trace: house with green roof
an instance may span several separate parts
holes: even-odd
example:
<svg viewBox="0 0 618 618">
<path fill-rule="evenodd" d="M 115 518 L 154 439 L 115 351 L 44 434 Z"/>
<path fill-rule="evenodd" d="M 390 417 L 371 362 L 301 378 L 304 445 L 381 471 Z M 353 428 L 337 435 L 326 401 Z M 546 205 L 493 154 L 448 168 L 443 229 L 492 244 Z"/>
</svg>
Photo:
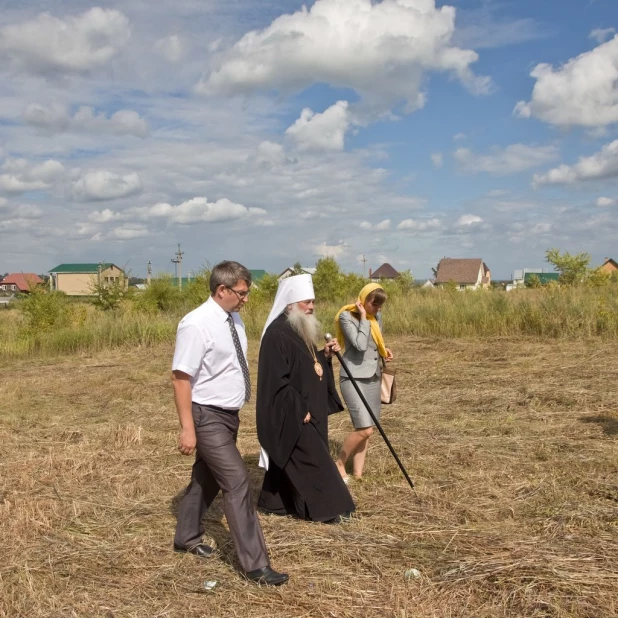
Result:
<svg viewBox="0 0 618 618">
<path fill-rule="evenodd" d="M 558 284 L 559 282 L 560 273 L 556 272 L 524 272 L 524 285 L 527 287 L 534 285 L 534 282 L 538 280 L 538 283 L 543 286 L 547 285 L 551 283 Z"/>
<path fill-rule="evenodd" d="M 266 276 L 267 272 L 264 270 L 248 270 L 251 274 L 252 280 L 252 287 L 259 288 L 259 282 Z M 190 276 L 186 277 L 181 277 L 181 285 L 183 288 L 193 280 L 195 280 L 195 276 Z M 178 286 L 178 277 L 172 277 L 171 280 L 173 286 Z"/>
<path fill-rule="evenodd" d="M 251 275 L 252 279 L 252 285 L 256 287 L 259 287 L 259 282 L 266 276 L 267 272 L 264 270 L 252 270 L 250 269 L 249 271 Z"/>
<path fill-rule="evenodd" d="M 116 283 L 125 276 L 124 271 L 113 263 L 99 262 L 101 263 L 63 263 L 48 271 L 50 275 L 50 289 L 60 291 L 71 296 L 95 296 L 95 287 L 99 285 L 105 286 Z"/>
</svg>

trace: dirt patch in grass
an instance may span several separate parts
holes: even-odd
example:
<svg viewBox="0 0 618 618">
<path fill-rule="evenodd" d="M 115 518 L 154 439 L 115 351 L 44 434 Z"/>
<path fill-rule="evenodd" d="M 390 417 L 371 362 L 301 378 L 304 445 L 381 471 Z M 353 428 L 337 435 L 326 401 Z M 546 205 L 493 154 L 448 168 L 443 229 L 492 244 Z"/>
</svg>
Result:
<svg viewBox="0 0 618 618">
<path fill-rule="evenodd" d="M 211 617 L 454 617 L 601 617 L 618 615 L 618 397 L 615 367 L 618 359 L 615 343 L 596 340 L 544 341 L 498 339 L 477 341 L 400 338 L 390 342 L 398 360 L 399 401 L 383 410 L 383 425 L 417 486 L 413 494 L 377 433 L 371 445 L 365 478 L 350 485 L 359 510 L 349 524 L 328 526 L 260 515 L 273 565 L 292 574 L 290 584 L 278 589 L 261 589 L 237 576 L 234 552 L 218 497 L 207 516 L 207 532 L 218 546 L 219 556 L 204 562 L 171 551 L 177 501 L 189 477 L 191 462 L 175 452 L 177 424 L 169 383 L 170 346 L 58 358 L 3 362 L 0 406 L 0 616 Z M 243 409 L 239 445 L 251 473 L 254 492 L 259 492 L 262 474 L 258 467 L 253 405 Z M 331 417 L 330 435 L 334 449 L 351 427 L 346 413 Z M 252 343 L 250 366 L 256 368 L 257 344 Z M 217 581 L 214 591 L 205 590 L 205 581 Z M 421 573 L 419 577 L 404 575 L 413 567 Z"/>
</svg>

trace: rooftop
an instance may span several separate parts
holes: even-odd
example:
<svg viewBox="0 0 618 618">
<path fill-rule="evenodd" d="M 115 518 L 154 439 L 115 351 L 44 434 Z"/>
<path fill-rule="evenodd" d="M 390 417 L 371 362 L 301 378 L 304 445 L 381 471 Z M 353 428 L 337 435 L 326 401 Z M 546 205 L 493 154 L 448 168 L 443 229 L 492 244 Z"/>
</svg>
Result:
<svg viewBox="0 0 618 618">
<path fill-rule="evenodd" d="M 436 283 L 447 283 L 451 281 L 461 284 L 475 284 L 478 280 L 479 272 L 483 264 L 482 258 L 443 258 L 438 265 L 436 279 Z"/>
<path fill-rule="evenodd" d="M 54 273 L 98 273 L 99 263 L 69 263 L 67 264 L 61 264 L 50 270 L 47 272 Z M 115 265 L 111 263 L 101 263 L 100 266 L 102 270 L 104 270 Z"/>
</svg>

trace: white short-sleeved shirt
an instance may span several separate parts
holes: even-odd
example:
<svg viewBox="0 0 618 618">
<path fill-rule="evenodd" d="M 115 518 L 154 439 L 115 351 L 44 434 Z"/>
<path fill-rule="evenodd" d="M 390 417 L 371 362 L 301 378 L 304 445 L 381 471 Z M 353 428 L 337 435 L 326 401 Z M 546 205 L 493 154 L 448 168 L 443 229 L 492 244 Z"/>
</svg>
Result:
<svg viewBox="0 0 618 618">
<path fill-rule="evenodd" d="M 231 410 L 240 409 L 244 403 L 245 395 L 244 378 L 227 320 L 230 315 L 215 302 L 212 298 L 185 316 L 180 322 L 177 330 L 176 343 L 172 369 L 184 372 L 191 377 L 192 401 L 202 405 L 212 405 Z M 231 313 L 245 358 L 247 354 L 247 340 L 244 325 L 238 313 Z"/>
</svg>

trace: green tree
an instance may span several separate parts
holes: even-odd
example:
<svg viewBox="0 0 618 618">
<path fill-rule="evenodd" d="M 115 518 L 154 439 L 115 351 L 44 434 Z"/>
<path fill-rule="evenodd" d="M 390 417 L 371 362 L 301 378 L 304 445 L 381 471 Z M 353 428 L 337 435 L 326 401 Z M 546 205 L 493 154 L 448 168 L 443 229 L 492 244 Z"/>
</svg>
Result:
<svg viewBox="0 0 618 618">
<path fill-rule="evenodd" d="M 356 300 L 361 290 L 369 281 L 368 279 L 357 273 L 347 273 L 342 275 L 340 284 L 341 288 L 340 301 L 345 302 L 349 301 L 351 302 Z"/>
<path fill-rule="evenodd" d="M 318 301 L 333 301 L 342 299 L 342 283 L 343 276 L 340 268 L 336 261 L 331 257 L 326 257 L 319 260 L 316 265 L 316 271 L 313 276 L 313 282 L 315 294 Z"/>
<path fill-rule="evenodd" d="M 410 292 L 413 288 L 414 280 L 413 276 L 410 270 L 399 271 L 399 276 L 393 282 L 396 287 L 402 294 L 406 294 Z"/>
<path fill-rule="evenodd" d="M 611 274 L 603 270 L 599 267 L 600 268 L 593 269 L 589 271 L 588 276 L 586 282 L 587 285 L 593 287 L 604 287 L 609 285 L 611 281 Z"/>
<path fill-rule="evenodd" d="M 300 262 L 297 262 L 293 265 L 292 270 L 292 276 L 303 274 L 304 271 Z"/>
<path fill-rule="evenodd" d="M 540 278 L 537 274 L 531 274 L 527 281 L 525 282 L 525 286 L 529 288 L 539 288 L 542 286 Z"/>
<path fill-rule="evenodd" d="M 269 301 L 273 300 L 276 294 L 279 282 L 277 274 L 267 273 L 262 277 L 257 285 L 257 289 L 252 290 L 252 296 Z"/>
<path fill-rule="evenodd" d="M 561 284 L 568 285 L 579 285 L 585 282 L 589 274 L 589 265 L 591 258 L 590 254 L 584 252 L 572 255 L 567 252 L 561 253 L 558 249 L 552 248 L 546 251 L 546 261 L 554 266 L 554 270 L 560 273 L 559 279 Z"/>
</svg>

